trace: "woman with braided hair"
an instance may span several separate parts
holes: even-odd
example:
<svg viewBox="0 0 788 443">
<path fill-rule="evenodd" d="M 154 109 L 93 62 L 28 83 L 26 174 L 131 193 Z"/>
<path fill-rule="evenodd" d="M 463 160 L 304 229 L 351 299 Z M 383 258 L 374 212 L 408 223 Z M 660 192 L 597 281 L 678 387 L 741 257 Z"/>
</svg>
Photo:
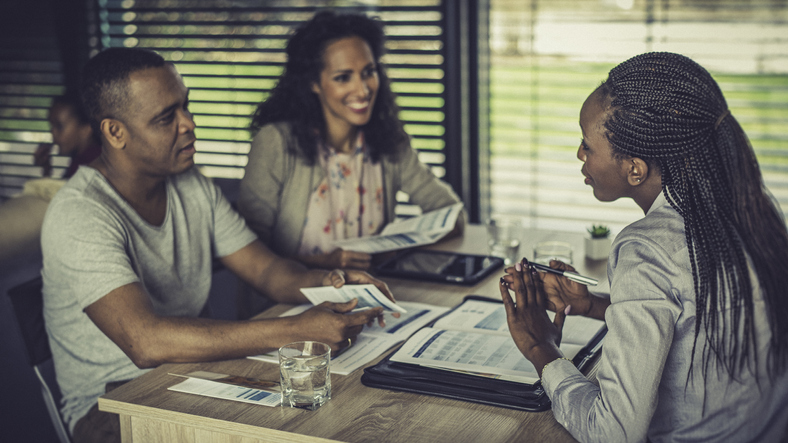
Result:
<svg viewBox="0 0 788 443">
<path fill-rule="evenodd" d="M 579 441 L 779 441 L 788 423 L 788 237 L 782 215 L 765 189 L 753 150 L 717 85 L 707 71 L 687 57 L 669 53 L 650 53 L 634 57 L 611 70 L 608 79 L 587 98 L 579 115 L 583 137 L 578 153 L 586 183 L 601 202 L 631 197 L 643 210 L 646 217 L 627 226 L 615 239 L 608 263 L 610 299 L 589 295 L 586 287 L 552 274 L 535 274 L 524 259 L 501 278 L 501 291 L 512 335 L 520 350 L 538 369 L 557 420 Z M 559 351 L 561 329 L 568 314 L 588 316 L 605 320 L 608 327 L 597 374 L 598 386 L 587 380 Z M 571 266 L 553 261 L 550 266 L 571 271 Z M 544 308 L 556 311 L 555 321 L 550 321 Z"/>
</svg>

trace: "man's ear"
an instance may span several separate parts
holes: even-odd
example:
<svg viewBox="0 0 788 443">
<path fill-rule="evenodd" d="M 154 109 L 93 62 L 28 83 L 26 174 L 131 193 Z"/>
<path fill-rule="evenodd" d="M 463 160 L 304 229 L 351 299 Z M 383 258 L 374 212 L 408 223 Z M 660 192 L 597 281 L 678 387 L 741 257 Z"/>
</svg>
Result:
<svg viewBox="0 0 788 443">
<path fill-rule="evenodd" d="M 123 123 L 118 120 L 109 118 L 105 118 L 100 123 L 100 129 L 102 134 L 107 140 L 110 146 L 115 149 L 123 149 L 125 148 L 128 135 L 127 129 Z"/>
<path fill-rule="evenodd" d="M 627 161 L 628 165 L 627 178 L 628 183 L 632 186 L 637 186 L 646 181 L 649 176 L 649 168 L 647 163 L 643 160 L 637 157 L 633 157 Z"/>
</svg>

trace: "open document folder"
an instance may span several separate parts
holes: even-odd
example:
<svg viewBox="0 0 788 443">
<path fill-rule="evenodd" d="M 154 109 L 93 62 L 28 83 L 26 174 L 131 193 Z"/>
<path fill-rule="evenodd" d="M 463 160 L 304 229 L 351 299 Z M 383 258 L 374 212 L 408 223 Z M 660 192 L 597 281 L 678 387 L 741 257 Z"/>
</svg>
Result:
<svg viewBox="0 0 788 443">
<path fill-rule="evenodd" d="M 372 254 L 431 244 L 436 242 L 453 230 L 463 207 L 461 202 L 439 209 L 399 222 L 388 224 L 379 235 L 347 239 L 334 242 L 334 246 L 346 250 L 361 252 Z"/>
<path fill-rule="evenodd" d="M 538 381 L 538 375 L 532 364 L 521 355 L 509 333 L 504 307 L 500 301 L 477 296 L 468 296 L 463 303 L 429 327 L 421 330 L 409 338 L 397 351 L 374 366 L 365 368 L 361 381 L 366 386 L 432 395 L 528 411 L 542 411 L 550 408 L 550 402 Z M 570 316 L 565 320 L 561 350 L 582 371 L 600 351 L 606 329 L 604 322 L 579 316 Z"/>
<path fill-rule="evenodd" d="M 540 379 L 535 367 L 521 354 L 508 330 L 505 309 L 502 303 L 476 300 L 467 300 L 462 305 L 434 324 L 432 328 L 424 328 L 412 337 L 392 356 L 390 360 L 456 371 L 462 371 L 495 378 L 524 383 L 534 383 Z M 602 321 L 580 316 L 571 316 L 566 319 L 562 333 L 562 340 L 560 348 L 566 358 L 573 359 L 580 351 L 605 325 Z M 548 312 L 552 318 L 554 313 Z"/>
</svg>

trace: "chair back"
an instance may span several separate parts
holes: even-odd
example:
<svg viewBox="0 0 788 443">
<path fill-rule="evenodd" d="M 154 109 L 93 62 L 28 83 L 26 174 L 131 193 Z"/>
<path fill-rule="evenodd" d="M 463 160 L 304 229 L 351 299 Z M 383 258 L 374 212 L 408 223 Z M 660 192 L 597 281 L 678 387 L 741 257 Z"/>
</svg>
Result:
<svg viewBox="0 0 788 443">
<path fill-rule="evenodd" d="M 42 279 L 39 277 L 7 290 L 25 347 L 28 361 L 35 373 L 41 387 L 41 392 L 52 423 L 61 443 L 70 443 L 70 438 L 59 411 L 58 405 L 61 397 L 60 392 L 54 377 L 54 372 L 51 360 L 52 356 L 44 321 L 43 312 L 43 306 Z"/>
<path fill-rule="evenodd" d="M 8 291 L 20 331 L 24 342 L 29 364 L 35 366 L 51 358 L 51 352 L 44 323 L 43 310 L 42 279 L 39 277 L 12 288 Z"/>
</svg>

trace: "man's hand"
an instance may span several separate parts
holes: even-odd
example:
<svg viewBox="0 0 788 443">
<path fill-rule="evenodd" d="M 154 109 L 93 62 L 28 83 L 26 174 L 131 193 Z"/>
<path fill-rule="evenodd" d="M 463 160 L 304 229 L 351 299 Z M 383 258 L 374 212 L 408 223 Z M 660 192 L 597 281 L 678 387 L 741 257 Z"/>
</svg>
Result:
<svg viewBox="0 0 788 443">
<path fill-rule="evenodd" d="M 330 253 L 307 256 L 298 256 L 298 260 L 311 267 L 317 267 L 325 269 L 342 268 L 349 269 L 368 270 L 371 265 L 372 256 L 366 253 L 337 249 Z"/>
<path fill-rule="evenodd" d="M 375 308 L 349 313 L 357 306 L 357 299 L 344 303 L 338 303 L 324 302 L 309 309 L 296 317 L 300 325 L 302 334 L 310 340 L 320 341 L 330 345 L 332 351 L 336 352 L 349 346 L 357 337 L 366 324 L 370 324 L 377 318 L 381 318 L 383 314 L 383 308 Z"/>
<path fill-rule="evenodd" d="M 546 311 L 547 299 L 540 281 L 531 274 L 532 270 L 523 261 L 505 270 L 509 278 L 501 278 L 499 286 L 506 313 L 510 332 L 518 348 L 527 359 L 533 363 L 540 375 L 545 364 L 563 356 L 559 347 L 566 313 L 561 311 L 556 312 L 554 321 L 550 321 Z M 513 302 L 509 292 L 510 288 L 516 294 Z"/>
<path fill-rule="evenodd" d="M 396 301 L 386 283 L 373 277 L 364 271 L 352 270 L 335 269 L 326 274 L 323 280 L 323 286 L 332 286 L 339 288 L 346 284 L 373 284 L 388 298 L 395 303 Z"/>
<path fill-rule="evenodd" d="M 383 282 L 362 271 L 352 270 L 347 270 L 335 269 L 330 272 L 324 277 L 323 286 L 333 286 L 338 288 L 346 284 L 373 284 L 388 298 L 392 301 L 396 302 L 388 286 Z M 378 317 L 378 321 L 381 327 L 385 327 L 385 324 L 382 313 Z M 393 312 L 392 315 L 397 318 L 401 317 L 399 312 Z M 371 322 L 368 324 L 371 326 Z"/>
</svg>

